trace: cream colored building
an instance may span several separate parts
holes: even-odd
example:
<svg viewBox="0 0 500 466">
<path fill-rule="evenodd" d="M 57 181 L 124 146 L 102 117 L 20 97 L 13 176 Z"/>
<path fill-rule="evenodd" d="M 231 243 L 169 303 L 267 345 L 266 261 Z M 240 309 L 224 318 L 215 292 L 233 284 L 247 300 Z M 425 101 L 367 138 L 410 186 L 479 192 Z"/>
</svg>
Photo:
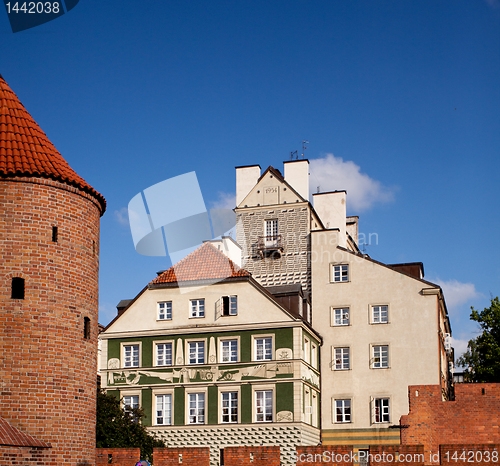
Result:
<svg viewBox="0 0 500 466">
<path fill-rule="evenodd" d="M 237 241 L 242 247 L 242 265 L 264 286 L 300 284 L 305 293 L 303 304 L 307 319 L 323 338 L 321 353 L 321 418 L 322 440 L 323 444 L 351 444 L 358 448 L 379 443 L 399 443 L 399 417 L 408 413 L 408 384 L 441 384 L 444 399 L 449 396 L 452 353 L 446 340 L 451 330 L 441 287 L 423 280 L 423 265 L 419 263 L 387 265 L 373 260 L 358 249 L 358 218 L 346 216 L 347 193 L 343 191 L 313 194 L 313 206 L 309 201 L 308 160 L 285 161 L 284 176 L 271 166 L 262 173 L 259 166 L 236 167 L 237 225 Z"/>
<path fill-rule="evenodd" d="M 258 445 L 280 445 L 282 464 L 292 464 L 292 455 L 297 445 L 316 445 L 320 440 L 320 394 L 319 357 L 320 337 L 303 319 L 296 304 L 301 290 L 280 287 L 269 292 L 220 251 L 229 251 L 232 245 L 217 241 L 205 243 L 185 258 L 150 282 L 136 297 L 121 304 L 118 315 L 101 334 L 100 366 L 102 387 L 122 401 L 124 407 L 141 407 L 144 411 L 143 425 L 167 442 L 168 447 L 204 446 L 210 448 L 210 465 L 219 465 L 224 447 Z"/>
</svg>

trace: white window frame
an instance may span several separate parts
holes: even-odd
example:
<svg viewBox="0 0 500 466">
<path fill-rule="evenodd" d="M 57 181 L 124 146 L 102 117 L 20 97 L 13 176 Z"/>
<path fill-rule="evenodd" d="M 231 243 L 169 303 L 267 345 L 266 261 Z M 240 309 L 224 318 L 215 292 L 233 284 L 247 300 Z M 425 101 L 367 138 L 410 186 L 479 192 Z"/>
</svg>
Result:
<svg viewBox="0 0 500 466">
<path fill-rule="evenodd" d="M 204 318 L 205 316 L 205 298 L 199 298 L 197 299 L 191 299 L 189 302 L 189 318 Z"/>
<path fill-rule="evenodd" d="M 318 367 L 318 360 L 317 345 L 313 343 L 311 345 L 311 364 L 313 368 L 317 369 Z"/>
<path fill-rule="evenodd" d="M 228 337 L 218 338 L 219 358 L 219 363 L 226 364 L 228 364 L 241 361 L 240 360 L 240 340 L 239 336 L 231 336 L 233 337 Z M 232 361 L 224 361 L 223 358 L 224 354 L 223 347 L 224 343 L 230 341 L 236 341 L 236 360 Z"/>
<path fill-rule="evenodd" d="M 254 387 L 252 395 L 253 403 L 253 418 L 254 422 L 259 423 L 267 423 L 274 422 L 275 418 L 275 408 L 276 404 L 275 395 L 275 386 L 268 386 L 262 387 Z M 264 412 L 259 414 L 258 405 L 258 399 L 260 398 L 259 394 L 264 394 Z M 270 398 L 272 404 L 270 413 L 266 404 L 270 392 L 271 394 Z M 258 421 L 258 419 L 261 414 L 263 415 L 263 419 Z M 269 415 L 271 416 L 271 420 L 265 420 Z"/>
<path fill-rule="evenodd" d="M 319 393 L 314 390 L 313 389 L 311 393 L 312 395 L 311 405 L 312 407 L 312 414 L 311 425 L 314 427 L 318 427 L 318 407 Z"/>
<path fill-rule="evenodd" d="M 304 347 L 303 352 L 304 350 L 304 361 L 308 364 L 310 365 L 311 361 L 311 341 L 308 337 L 304 337 L 303 343 Z"/>
<path fill-rule="evenodd" d="M 352 423 L 352 398 L 338 398 L 333 400 L 333 411 L 334 423 Z M 340 415 L 342 420 L 338 420 L 338 414 L 339 416 L 338 410 L 341 409 Z"/>
<path fill-rule="evenodd" d="M 206 387 L 202 387 L 198 388 L 193 388 L 189 390 L 186 390 L 186 410 L 185 417 L 187 425 L 202 425 L 207 424 L 207 393 L 208 391 Z M 190 401 L 191 403 L 191 395 L 197 395 L 197 404 L 200 398 L 199 395 L 203 395 L 203 422 L 199 422 L 199 420 L 196 422 L 190 422 L 191 413 Z M 198 410 L 200 409 L 197 405 L 194 409 Z M 196 414 L 195 417 L 202 416 L 197 414 Z"/>
<path fill-rule="evenodd" d="M 372 424 L 385 424 L 390 423 L 391 416 L 390 409 L 391 404 L 391 400 L 389 396 L 378 396 L 372 398 Z M 379 413 L 378 416 L 379 416 L 377 421 L 377 412 Z"/>
<path fill-rule="evenodd" d="M 350 264 L 346 263 L 337 263 L 335 264 L 331 264 L 331 270 L 330 283 L 348 283 L 350 280 Z"/>
<path fill-rule="evenodd" d="M 125 404 L 125 398 L 128 397 L 138 397 L 138 401 L 137 408 L 140 408 L 142 405 L 142 391 L 140 390 L 123 390 L 125 391 L 120 391 L 120 404 L 124 410 L 129 412 L 131 410 L 127 409 L 127 406 L 131 406 Z"/>
<path fill-rule="evenodd" d="M 136 368 L 141 367 L 142 363 L 142 344 L 139 340 L 135 342 L 121 342 L 121 367 L 129 369 L 130 368 Z M 137 364 L 132 364 L 134 359 L 132 359 L 131 363 L 127 363 L 128 356 L 126 356 L 127 351 L 127 347 L 138 347 L 138 360 Z M 133 358 L 133 354 L 132 357 Z"/>
<path fill-rule="evenodd" d="M 135 394 L 131 395 L 125 395 L 122 397 L 123 403 L 123 407 L 125 411 L 130 411 L 133 409 L 138 409 L 140 406 L 140 395 L 138 394 Z M 138 399 L 136 405 L 127 403 L 126 397 L 131 399 L 134 398 Z"/>
<path fill-rule="evenodd" d="M 240 390 L 234 389 L 229 389 L 225 388 L 219 392 L 219 418 L 221 424 L 234 424 L 239 423 L 240 419 L 240 405 L 241 401 Z M 235 405 L 230 405 L 236 401 L 236 418 L 234 421 L 234 415 L 231 411 Z M 225 402 L 224 397 L 229 397 L 230 397 L 228 401 L 230 403 L 229 407 L 225 407 L 224 404 Z M 229 420 L 224 420 L 224 416 L 229 416 Z M 236 394 L 236 400 L 230 399 Z"/>
<path fill-rule="evenodd" d="M 153 421 L 153 425 L 163 426 L 168 425 L 173 425 L 174 411 L 173 413 L 174 407 L 174 390 L 167 390 L 169 391 L 163 390 L 158 391 L 153 389 L 153 415 L 152 417 Z M 158 397 L 169 397 L 170 401 L 170 422 L 166 422 L 158 423 Z M 165 411 L 163 408 L 163 415 Z M 165 416 L 162 417 L 165 418 Z"/>
<path fill-rule="evenodd" d="M 172 320 L 172 311 L 173 307 L 172 305 L 172 301 L 161 301 L 157 303 L 157 320 L 160 321 L 168 320 Z"/>
<path fill-rule="evenodd" d="M 332 355 L 333 359 L 332 364 L 333 369 L 338 371 L 345 370 L 350 370 L 351 367 L 350 362 L 350 347 L 345 346 L 332 347 Z"/>
<path fill-rule="evenodd" d="M 390 368 L 390 363 L 389 344 L 371 344 L 371 369 L 385 369 Z M 386 362 L 384 362 L 384 347 L 386 354 Z"/>
<path fill-rule="evenodd" d="M 279 226 L 279 222 L 277 218 L 272 219 L 265 219 L 264 224 L 265 246 L 267 247 L 272 246 L 270 247 L 278 245 Z"/>
<path fill-rule="evenodd" d="M 207 343 L 206 339 L 199 339 L 193 340 L 195 339 L 191 340 L 186 340 L 186 357 L 185 364 L 188 365 L 200 365 L 207 364 Z M 198 343 L 203 343 L 203 362 L 199 362 L 193 363 L 191 362 L 190 353 L 190 344 L 200 344 Z M 197 355 L 197 360 L 199 359 Z M 198 349 L 197 352 L 198 354 Z"/>
<path fill-rule="evenodd" d="M 333 307 L 332 305 L 331 312 L 331 326 L 350 326 L 350 309 L 348 306 L 344 307 Z M 347 315 L 347 319 L 345 319 L 345 315 Z"/>
<path fill-rule="evenodd" d="M 387 305 L 372 305 L 370 309 L 371 311 L 371 323 L 374 324 L 385 324 L 389 323 L 389 306 Z M 385 317 L 381 316 L 384 311 L 385 307 Z M 377 316 L 376 318 L 376 314 L 377 312 Z"/>
<path fill-rule="evenodd" d="M 275 350 L 274 335 L 270 334 L 265 335 L 252 335 L 252 361 L 271 361 L 275 359 Z M 257 341 L 264 339 L 271 339 L 271 359 L 265 357 L 263 358 L 258 358 Z M 266 356 L 265 352 L 263 356 Z"/>
<path fill-rule="evenodd" d="M 227 317 L 234 316 L 238 315 L 238 302 L 237 295 L 223 295 L 225 296 L 221 296 L 220 301 L 220 313 L 221 317 Z M 228 314 L 224 313 L 224 299 L 228 299 Z"/>
<path fill-rule="evenodd" d="M 162 341 L 164 340 L 160 340 L 156 341 L 153 341 L 154 355 L 153 366 L 156 367 L 168 367 L 174 365 L 175 361 L 175 347 L 174 342 L 175 341 L 171 340 Z M 167 345 L 170 344 L 171 346 L 171 363 L 169 364 L 158 364 L 158 345 Z"/>
</svg>

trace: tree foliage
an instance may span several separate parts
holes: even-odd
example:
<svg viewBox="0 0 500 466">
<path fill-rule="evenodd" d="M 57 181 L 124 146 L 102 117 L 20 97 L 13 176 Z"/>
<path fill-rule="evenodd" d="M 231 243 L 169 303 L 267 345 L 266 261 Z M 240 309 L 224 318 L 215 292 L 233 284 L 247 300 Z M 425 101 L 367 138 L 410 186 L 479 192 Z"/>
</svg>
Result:
<svg viewBox="0 0 500 466">
<path fill-rule="evenodd" d="M 491 299 L 491 306 L 485 309 L 481 312 L 476 311 L 472 306 L 470 319 L 478 322 L 482 330 L 482 334 L 468 342 L 468 350 L 457 361 L 457 365 L 463 367 L 469 367 L 464 376 L 466 381 L 471 382 L 475 382 L 500 383 L 500 302 L 499 297 Z"/>
<path fill-rule="evenodd" d="M 121 406 L 119 401 L 115 396 L 107 394 L 102 390 L 99 390 L 97 395 L 96 444 L 97 448 L 117 448 L 132 447 L 141 449 L 141 458 L 152 461 L 153 447 L 166 447 L 164 442 L 148 432 L 145 427 L 140 421 L 144 417 L 144 413 L 142 409 L 134 409 L 125 411 Z"/>
</svg>

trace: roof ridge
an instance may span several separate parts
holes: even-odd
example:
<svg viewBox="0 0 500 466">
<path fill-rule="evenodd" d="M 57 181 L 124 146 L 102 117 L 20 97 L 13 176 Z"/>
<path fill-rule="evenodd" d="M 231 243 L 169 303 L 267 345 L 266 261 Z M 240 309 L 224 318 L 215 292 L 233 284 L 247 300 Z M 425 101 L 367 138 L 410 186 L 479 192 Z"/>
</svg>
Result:
<svg viewBox="0 0 500 466">
<path fill-rule="evenodd" d="M 98 192 L 73 170 L 21 102 L 2 76 L 0 74 L 0 178 L 29 177 L 36 177 L 49 178 L 77 188 L 92 195 L 100 204 L 103 214 L 106 208 L 106 202 L 103 196 Z"/>
<path fill-rule="evenodd" d="M 250 273 L 239 266 L 222 252 L 209 242 L 204 242 L 203 244 L 151 281 L 148 283 L 152 285 L 166 283 L 176 283 L 189 281 L 212 280 L 222 280 L 226 278 L 251 277 Z"/>
</svg>

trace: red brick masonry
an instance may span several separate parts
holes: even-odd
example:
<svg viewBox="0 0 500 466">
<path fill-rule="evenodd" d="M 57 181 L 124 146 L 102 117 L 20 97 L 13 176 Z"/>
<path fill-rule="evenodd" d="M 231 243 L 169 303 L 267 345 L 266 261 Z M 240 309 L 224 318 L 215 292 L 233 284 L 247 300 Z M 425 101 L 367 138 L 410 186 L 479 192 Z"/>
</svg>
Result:
<svg viewBox="0 0 500 466">
<path fill-rule="evenodd" d="M 198 466 L 209 466 L 210 462 L 209 460 L 210 452 L 208 447 L 202 447 L 196 448 L 154 448 L 153 450 L 154 466 L 177 466 L 181 464 L 185 466 L 195 465 Z"/>
<path fill-rule="evenodd" d="M 136 463 L 140 461 L 140 448 L 96 448 L 96 466 L 107 466 L 111 464 L 113 466 L 135 466 Z"/>
<path fill-rule="evenodd" d="M 405 445 L 425 445 L 426 463 L 428 455 L 439 453 L 439 446 L 452 444 L 460 446 L 465 445 L 500 444 L 500 384 L 455 384 L 455 401 L 442 401 L 440 387 L 436 385 L 409 386 L 409 400 L 410 410 L 408 415 L 401 417 L 400 424 L 405 427 L 401 429 L 401 443 Z"/>
</svg>

